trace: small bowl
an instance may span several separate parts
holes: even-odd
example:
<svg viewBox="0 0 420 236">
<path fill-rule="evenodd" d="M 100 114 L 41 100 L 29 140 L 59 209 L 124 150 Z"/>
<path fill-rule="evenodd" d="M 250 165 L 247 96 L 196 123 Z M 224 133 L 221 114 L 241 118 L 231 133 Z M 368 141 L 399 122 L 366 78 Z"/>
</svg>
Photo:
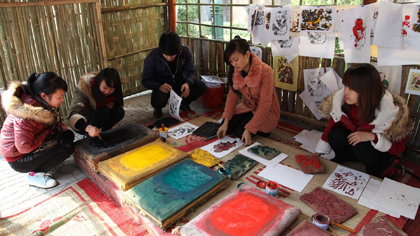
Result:
<svg viewBox="0 0 420 236">
<path fill-rule="evenodd" d="M 265 181 L 258 181 L 256 184 L 257 187 L 261 188 L 265 188 L 267 184 Z"/>
</svg>

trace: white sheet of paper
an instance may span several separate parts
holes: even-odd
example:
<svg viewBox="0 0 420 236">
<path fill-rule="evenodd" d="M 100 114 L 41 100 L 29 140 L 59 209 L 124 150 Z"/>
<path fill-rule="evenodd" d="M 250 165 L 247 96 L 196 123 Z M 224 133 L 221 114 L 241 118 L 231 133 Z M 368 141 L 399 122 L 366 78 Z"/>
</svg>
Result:
<svg viewBox="0 0 420 236">
<path fill-rule="evenodd" d="M 183 122 L 184 121 L 179 115 L 180 106 L 182 101 L 182 98 L 176 94 L 173 90 L 170 91 L 169 106 L 169 111 L 170 115 L 179 120 Z"/>
<path fill-rule="evenodd" d="M 370 42 L 371 22 L 373 18 L 373 7 L 370 7 L 370 5 L 367 5 L 341 11 L 337 13 L 338 17 L 338 25 L 337 30 L 343 42 L 344 49 L 354 49 L 361 50 L 370 49 Z"/>
<path fill-rule="evenodd" d="M 319 131 L 315 130 L 307 131 L 308 130 L 304 130 L 295 136 L 294 137 L 296 142 L 302 143 L 301 148 L 302 148 L 311 152 L 314 153 L 318 142 L 320 139 L 323 133 Z"/>
<path fill-rule="evenodd" d="M 380 2 L 374 2 L 376 3 L 368 4 L 373 7 L 373 18 L 371 24 L 370 42 L 371 45 L 373 45 L 374 38 L 376 26 L 378 16 L 379 12 L 379 6 Z"/>
<path fill-rule="evenodd" d="M 201 149 L 207 151 L 214 156 L 218 158 L 221 158 L 235 150 L 243 145 L 243 141 L 242 143 L 239 138 L 234 139 L 228 136 L 227 136 L 222 139 L 220 139 L 216 141 L 205 146 L 201 147 Z M 226 145 L 230 146 L 229 149 L 225 150 L 220 147 L 223 145 L 227 146 Z"/>
<path fill-rule="evenodd" d="M 269 180 L 274 181 L 282 185 L 292 189 L 296 191 L 301 192 L 311 180 L 313 176 L 312 174 L 306 174 L 299 170 L 286 166 L 282 164 L 279 164 L 272 167 L 268 166 L 258 174 L 260 176 L 264 178 Z"/>
<path fill-rule="evenodd" d="M 173 138 L 178 139 L 182 138 L 190 134 L 196 130 L 199 127 L 190 123 L 186 122 L 174 127 L 168 129 L 168 135 Z"/>
<path fill-rule="evenodd" d="M 382 47 L 395 48 L 403 48 L 404 44 L 403 38 L 401 33 L 402 31 L 402 5 L 388 2 L 381 1 L 379 5 L 379 9 L 378 16 L 376 23 L 375 32 L 374 31 L 375 36 L 372 44 Z"/>
<path fill-rule="evenodd" d="M 408 77 L 406 86 L 405 93 L 409 94 L 420 95 L 420 70 L 412 69 L 410 69 L 410 72 Z"/>
<path fill-rule="evenodd" d="M 271 8 L 270 10 L 271 16 L 271 20 L 267 36 L 270 40 L 288 40 L 290 35 L 290 30 L 292 26 L 292 9 L 290 5 L 287 5 L 289 6 L 285 6 L 276 8 Z"/>
<path fill-rule="evenodd" d="M 300 33 L 299 53 L 301 56 L 316 57 L 320 57 L 324 58 L 333 59 L 335 50 L 335 33 L 315 32 L 305 31 Z"/>
<path fill-rule="evenodd" d="M 299 53 L 301 56 L 318 57 L 333 59 L 335 46 L 335 31 L 336 11 L 336 7 L 324 6 L 320 7 L 316 6 L 301 6 L 300 9 L 301 10 L 299 27 L 300 33 L 300 38 Z"/>
<path fill-rule="evenodd" d="M 339 89 L 337 82 L 336 74 L 334 70 L 332 70 L 334 69 L 330 70 L 322 76 L 319 79 L 327 86 L 329 90 L 333 93 Z"/>
<path fill-rule="evenodd" d="M 413 219 L 415 218 L 420 202 L 420 189 L 409 186 L 395 181 L 387 178 L 385 178 L 379 188 L 373 200 L 373 203 L 397 213 L 408 218 Z"/>
<path fill-rule="evenodd" d="M 225 84 L 227 83 L 227 78 L 224 77 L 210 76 L 201 75 L 202 79 L 206 82 L 212 83 Z"/>
<path fill-rule="evenodd" d="M 400 215 L 385 208 L 375 205 L 372 201 L 376 194 L 382 182 L 371 178 L 368 183 L 363 192 L 358 202 L 358 204 L 362 205 L 371 209 L 377 210 L 381 212 L 397 218 L 401 217 L 400 216 Z"/>
<path fill-rule="evenodd" d="M 272 44 L 272 55 L 275 56 L 291 55 L 300 53 L 299 52 L 299 42 L 300 38 L 298 37 L 291 37 L 291 36 L 286 40 L 275 40 L 271 42 Z"/>
<path fill-rule="evenodd" d="M 342 166 L 338 165 L 332 174 L 331 174 L 322 187 L 332 191 L 349 197 L 354 199 L 358 199 L 362 193 L 369 180 L 370 176 L 368 174 L 358 171 Z"/>
<path fill-rule="evenodd" d="M 248 151 L 247 151 L 248 149 L 258 145 L 260 145 L 260 143 L 256 142 L 255 143 L 251 145 L 248 147 L 246 147 L 239 151 L 239 153 L 252 159 L 257 161 L 262 164 L 268 166 L 273 166 L 279 163 L 288 157 L 289 156 L 283 153 L 282 153 L 278 155 L 272 159 L 271 160 L 267 160 L 255 154 Z"/>
<path fill-rule="evenodd" d="M 405 65 L 420 64 L 420 51 L 412 50 L 406 50 L 396 49 L 392 48 L 378 47 L 378 66 L 384 66 Z"/>
<path fill-rule="evenodd" d="M 252 4 L 248 7 L 246 7 L 246 10 L 248 14 L 248 23 L 247 32 L 251 34 L 252 32 L 252 27 L 253 29 L 252 24 L 253 24 L 252 19 L 252 15 L 255 14 L 256 6 L 255 4 Z"/>
<path fill-rule="evenodd" d="M 413 25 L 417 23 L 416 22 L 418 18 L 416 10 L 417 6 L 418 5 L 408 4 L 404 4 L 402 7 L 402 34 L 404 41 L 404 49 L 409 50 L 418 50 L 418 43 L 417 41 L 419 33 L 413 31 Z"/>
<path fill-rule="evenodd" d="M 341 11 L 337 14 L 339 18 L 337 26 L 338 35 L 343 44 L 345 59 L 346 63 L 370 63 L 370 40 L 371 24 L 373 17 L 373 12 L 374 8 L 369 5 L 367 6 L 362 6 L 354 8 Z"/>
<path fill-rule="evenodd" d="M 317 94 L 321 93 L 320 89 L 321 91 L 322 89 L 318 87 L 320 87 L 319 78 L 323 76 L 325 72 L 324 73 L 324 68 L 316 68 L 312 69 L 305 69 L 303 70 L 304 76 L 304 85 L 305 89 L 309 92 L 313 91 Z M 323 87 L 326 87 L 324 83 Z"/>
<path fill-rule="evenodd" d="M 318 108 L 320 104 L 325 98 L 326 97 L 330 95 L 326 95 L 325 97 L 321 96 L 313 96 L 306 90 L 304 90 L 299 96 L 303 101 L 305 104 L 319 121 L 322 117 L 322 115 L 318 112 Z M 329 94 L 331 94 L 330 92 Z"/>
</svg>

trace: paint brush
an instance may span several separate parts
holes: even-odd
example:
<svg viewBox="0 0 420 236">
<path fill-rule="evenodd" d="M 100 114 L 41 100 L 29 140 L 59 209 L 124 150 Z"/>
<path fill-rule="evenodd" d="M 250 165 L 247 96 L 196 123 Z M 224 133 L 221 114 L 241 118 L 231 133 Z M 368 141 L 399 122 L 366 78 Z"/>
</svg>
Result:
<svg viewBox="0 0 420 236">
<path fill-rule="evenodd" d="M 338 227 L 352 233 L 357 233 L 352 229 L 350 228 L 335 222 L 336 221 L 331 220 L 330 224 Z"/>
<path fill-rule="evenodd" d="M 331 226 L 328 226 L 328 227 L 334 235 L 334 236 L 338 236 L 336 232 L 335 232 Z"/>
<path fill-rule="evenodd" d="M 218 163 L 217 165 L 223 169 L 224 171 L 226 169 L 222 164 Z"/>
<path fill-rule="evenodd" d="M 206 141 L 207 141 L 213 138 L 216 138 L 217 136 L 217 134 L 214 135 L 209 137 L 203 140 Z"/>
<path fill-rule="evenodd" d="M 102 138 L 98 132 L 98 138 L 102 141 L 103 141 Z"/>
</svg>

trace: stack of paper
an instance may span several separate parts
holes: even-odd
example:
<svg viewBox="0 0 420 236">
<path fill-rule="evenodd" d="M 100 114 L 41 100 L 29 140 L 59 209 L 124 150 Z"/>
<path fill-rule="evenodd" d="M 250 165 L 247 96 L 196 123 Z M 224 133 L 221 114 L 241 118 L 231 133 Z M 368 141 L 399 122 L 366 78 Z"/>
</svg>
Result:
<svg viewBox="0 0 420 236">
<path fill-rule="evenodd" d="M 315 130 L 307 131 L 309 130 L 304 130 L 298 134 L 294 136 L 296 142 L 302 143 L 301 148 L 302 148 L 309 151 L 309 152 L 313 153 L 317 152 L 315 150 L 316 146 L 322 135 L 322 132 Z"/>
<path fill-rule="evenodd" d="M 358 203 L 368 207 L 382 212 L 390 215 L 394 217 L 404 216 L 411 219 L 415 218 L 420 202 L 420 189 L 416 188 L 385 178 L 382 183 L 371 179 L 368 185 L 362 195 Z"/>
</svg>

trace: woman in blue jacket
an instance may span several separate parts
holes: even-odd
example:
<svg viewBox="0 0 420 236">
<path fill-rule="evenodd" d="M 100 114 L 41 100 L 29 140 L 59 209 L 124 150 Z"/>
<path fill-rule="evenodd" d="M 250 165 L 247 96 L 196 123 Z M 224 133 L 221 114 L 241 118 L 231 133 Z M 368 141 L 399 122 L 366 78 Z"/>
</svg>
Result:
<svg viewBox="0 0 420 236">
<path fill-rule="evenodd" d="M 151 104 L 154 108 L 154 117 L 159 119 L 162 115 L 162 108 L 166 106 L 168 100 L 170 95 L 170 91 L 173 89 L 175 93 L 182 97 L 181 110 L 185 111 L 190 110 L 189 104 L 201 96 L 205 91 L 206 87 L 204 83 L 198 79 L 191 52 L 188 46 L 182 45 L 179 37 L 176 33 L 170 32 L 161 34 L 159 42 L 159 47 L 153 50 L 149 54 L 145 59 L 142 80 L 143 87 L 153 90 L 151 98 Z"/>
</svg>

